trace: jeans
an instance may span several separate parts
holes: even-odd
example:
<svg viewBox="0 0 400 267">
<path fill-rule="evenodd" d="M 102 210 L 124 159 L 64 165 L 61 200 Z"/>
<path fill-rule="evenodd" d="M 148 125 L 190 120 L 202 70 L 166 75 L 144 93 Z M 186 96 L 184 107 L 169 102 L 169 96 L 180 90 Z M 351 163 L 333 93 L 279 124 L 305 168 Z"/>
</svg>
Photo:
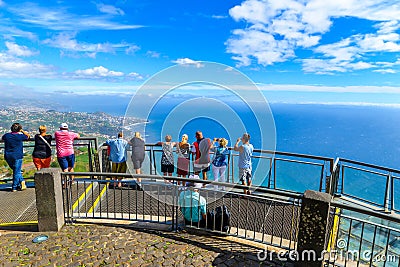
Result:
<svg viewBox="0 0 400 267">
<path fill-rule="evenodd" d="M 219 182 L 226 182 L 225 173 L 227 166 L 225 165 L 218 167 L 214 165 L 212 167 L 214 179 L 214 181 Z M 216 189 L 220 189 L 225 190 L 225 187 L 223 186 L 216 186 Z"/>
<path fill-rule="evenodd" d="M 21 187 L 21 182 L 24 181 L 21 171 L 23 159 L 16 159 L 5 157 L 5 159 L 11 169 L 12 169 L 13 173 L 13 177 L 12 190 L 16 190 L 16 189 Z"/>
</svg>

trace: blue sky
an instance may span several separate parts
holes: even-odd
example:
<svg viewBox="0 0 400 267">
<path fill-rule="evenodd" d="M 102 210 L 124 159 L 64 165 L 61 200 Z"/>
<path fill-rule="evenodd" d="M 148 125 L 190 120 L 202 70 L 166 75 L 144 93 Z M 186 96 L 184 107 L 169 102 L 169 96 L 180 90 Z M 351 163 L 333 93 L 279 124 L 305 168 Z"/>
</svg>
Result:
<svg viewBox="0 0 400 267">
<path fill-rule="evenodd" d="M 301 0 L 187 1 L 130 1 L 126 0 L 108 1 L 47 0 L 37 1 L 0 0 L 0 91 L 23 95 L 27 91 L 88 93 L 93 94 L 130 94 L 147 79 L 156 73 L 175 64 L 194 66 L 200 66 L 197 61 L 212 61 L 234 67 L 250 77 L 273 101 L 295 101 L 303 97 L 303 102 L 327 102 L 337 100 L 341 102 L 372 102 L 400 104 L 400 20 L 400 1 L 354 0 Z"/>
</svg>

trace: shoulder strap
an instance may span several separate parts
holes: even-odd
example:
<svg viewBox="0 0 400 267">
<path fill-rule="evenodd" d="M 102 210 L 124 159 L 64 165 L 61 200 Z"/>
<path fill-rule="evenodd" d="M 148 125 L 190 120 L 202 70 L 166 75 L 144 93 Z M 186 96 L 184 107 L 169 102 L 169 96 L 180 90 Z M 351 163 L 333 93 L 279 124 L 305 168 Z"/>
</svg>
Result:
<svg viewBox="0 0 400 267">
<path fill-rule="evenodd" d="M 50 149 L 52 149 L 51 145 L 47 142 L 48 141 L 44 139 L 42 135 L 39 134 L 39 136 L 45 143 Z"/>
</svg>

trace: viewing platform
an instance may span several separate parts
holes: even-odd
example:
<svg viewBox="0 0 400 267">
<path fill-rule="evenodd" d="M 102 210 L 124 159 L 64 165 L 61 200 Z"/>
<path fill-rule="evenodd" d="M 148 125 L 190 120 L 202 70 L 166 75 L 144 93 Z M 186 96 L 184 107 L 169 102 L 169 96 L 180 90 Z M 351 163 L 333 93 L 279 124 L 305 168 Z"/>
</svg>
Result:
<svg viewBox="0 0 400 267">
<path fill-rule="evenodd" d="M 227 183 L 216 183 L 212 181 L 196 181 L 207 185 L 199 191 L 207 201 L 207 211 L 215 211 L 217 207 L 226 206 L 230 213 L 230 227 L 228 232 L 206 226 L 202 228 L 183 225 L 183 217 L 178 205 L 178 197 L 183 188 L 164 182 L 166 178 L 173 180 L 191 180 L 174 177 L 163 177 L 158 174 L 161 147 L 147 145 L 147 158 L 143 169 L 146 174 L 142 175 L 143 181 L 140 188 L 136 184 L 136 175 L 126 174 L 112 174 L 108 172 L 109 164 L 105 152 L 91 138 L 80 140 L 79 146 L 87 147 L 88 171 L 75 173 L 75 181 L 61 192 L 66 225 L 60 232 L 49 232 L 50 239 L 40 244 L 32 244 L 31 240 L 36 236 L 38 215 L 34 184 L 34 180 L 30 180 L 27 190 L 19 192 L 7 192 L 7 184 L 0 185 L 0 227 L 3 237 L 12 243 L 21 238 L 29 250 L 20 249 L 18 253 L 12 249 L 5 253 L 17 254 L 23 259 L 32 259 L 40 254 L 28 252 L 43 246 L 49 251 L 56 247 L 53 254 L 46 252 L 44 258 L 60 255 L 65 251 L 76 255 L 70 266 L 80 266 L 77 262 L 82 253 L 87 261 L 83 262 L 87 267 L 90 259 L 94 266 L 100 265 L 91 255 L 103 256 L 103 251 L 109 245 L 99 248 L 92 239 L 100 238 L 109 239 L 113 251 L 122 246 L 112 242 L 116 233 L 129 237 L 125 242 L 139 245 L 125 254 L 131 260 L 143 260 L 149 266 L 169 265 L 167 247 L 175 243 L 174 251 L 191 250 L 184 258 L 176 258 L 175 264 L 199 266 L 242 266 L 243 261 L 268 266 L 296 266 L 297 260 L 290 257 L 290 253 L 296 253 L 305 248 L 303 238 L 306 232 L 304 227 L 319 216 L 305 217 L 310 201 L 322 204 L 322 211 L 325 204 L 317 199 L 322 196 L 326 201 L 326 221 L 313 222 L 312 227 L 326 224 L 323 230 L 324 241 L 319 245 L 315 243 L 315 249 L 319 247 L 337 256 L 323 259 L 325 266 L 400 266 L 400 252 L 399 183 L 400 171 L 379 166 L 354 161 L 283 152 L 255 151 L 253 161 L 270 169 L 259 179 L 265 182 L 258 187 L 252 187 L 253 195 L 247 196 L 242 194 L 244 187 L 237 184 L 236 154 L 231 155 Z M 106 258 L 113 263 L 124 263 L 129 267 L 128 259 L 109 251 Z M 360 195 L 347 185 L 364 180 L 378 180 L 378 184 L 360 184 Z M 122 177 L 124 185 L 122 189 L 111 188 L 109 178 L 114 176 Z M 144 238 L 136 239 L 132 237 L 146 235 L 148 250 L 138 256 L 136 248 L 140 248 Z M 72 237 L 75 231 L 88 232 L 81 244 Z M 358 258 L 337 257 L 347 252 L 359 252 Z M 161 250 L 151 241 L 156 240 L 166 240 Z M 57 179 L 67 182 L 70 174 L 62 173 Z M 68 249 L 57 248 L 61 242 L 71 245 Z M 266 249 L 273 256 L 265 258 L 262 252 Z M 34 232 L 14 232 L 28 227 Z M 225 186 L 225 190 L 215 190 L 215 185 Z M 368 194 L 369 187 L 380 194 Z M 150 255 L 157 255 L 158 262 L 147 254 L 154 250 Z M 360 254 L 369 250 L 371 258 Z M 305 184 L 295 184 L 300 178 Z M 78 250 L 89 247 L 92 251 Z"/>
</svg>

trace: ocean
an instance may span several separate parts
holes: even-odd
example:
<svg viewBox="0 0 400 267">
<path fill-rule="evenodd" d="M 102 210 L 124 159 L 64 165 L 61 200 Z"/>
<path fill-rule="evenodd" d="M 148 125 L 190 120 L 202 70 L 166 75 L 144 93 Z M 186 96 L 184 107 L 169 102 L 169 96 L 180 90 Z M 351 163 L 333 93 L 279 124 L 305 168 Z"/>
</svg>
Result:
<svg viewBox="0 0 400 267">
<path fill-rule="evenodd" d="M 276 129 L 276 150 L 330 157 L 339 157 L 393 168 L 400 169 L 400 108 L 383 106 L 369 106 L 322 104 L 290 104 L 272 103 L 270 106 Z M 64 107 L 64 111 L 77 111 L 92 112 L 101 111 L 118 116 L 124 116 L 130 100 L 130 97 L 90 96 L 83 96 L 66 101 L 74 104 Z M 179 124 L 171 132 L 188 133 L 190 141 L 194 141 L 194 132 L 201 129 L 206 137 L 229 137 L 231 145 L 241 134 L 237 132 L 232 133 L 228 130 L 231 120 L 231 114 L 222 115 L 220 121 L 216 121 L 211 118 L 194 118 L 183 125 Z M 175 104 L 172 100 L 165 103 L 160 103 L 149 116 L 149 122 L 146 126 L 146 141 L 151 142 L 161 141 L 163 136 L 160 129 L 164 127 L 165 121 Z M 252 142 L 256 148 L 260 146 L 258 126 L 251 123 L 245 128 L 252 136 Z M 248 112 L 238 107 L 235 111 L 243 121 L 247 121 Z M 187 116 L 187 112 L 175 113 L 173 120 L 180 121 L 180 116 Z M 218 112 L 218 106 L 207 107 L 211 113 Z M 178 140 L 179 136 L 173 136 L 174 140 Z M 268 139 L 268 134 L 263 135 Z"/>
<path fill-rule="evenodd" d="M 400 168 L 400 109 L 396 108 L 369 106 L 347 106 L 304 104 L 272 104 L 271 108 L 276 128 L 276 150 L 280 151 L 315 155 L 335 158 L 339 157 L 394 168 Z M 194 118 L 185 125 L 177 125 L 179 136 L 186 132 L 189 136 L 189 141 L 194 141 L 194 134 L 197 129 L 203 131 L 205 137 L 226 137 L 230 142 L 232 146 L 236 139 L 241 136 L 241 131 L 232 133 L 224 127 L 231 122 L 229 117 L 219 123 L 210 118 Z M 150 116 L 146 129 L 147 141 L 151 142 L 162 141 L 161 129 L 165 126 L 166 112 L 162 111 Z M 260 148 L 258 126 L 250 124 L 245 128 L 252 136 L 252 142 L 255 148 Z M 178 140 L 178 136 L 173 136 L 174 140 Z M 267 133 L 264 138 L 269 138 Z M 178 132 L 172 129 L 170 132 Z M 178 122 L 180 118 L 175 118 Z"/>
<path fill-rule="evenodd" d="M 318 104 L 290 104 L 274 103 L 270 104 L 276 132 L 269 128 L 265 131 L 263 126 L 260 127 L 248 107 L 233 102 L 229 104 L 234 114 L 219 104 L 207 105 L 207 101 L 196 106 L 191 106 L 175 108 L 182 99 L 168 98 L 156 103 L 147 118 L 149 122 L 144 125 L 136 125 L 134 130 L 145 132 L 145 141 L 151 143 L 162 141 L 165 134 L 171 134 L 174 141 L 179 141 L 180 136 L 184 133 L 188 134 L 190 143 L 195 141 L 194 133 L 198 130 L 203 131 L 204 136 L 209 138 L 224 137 L 229 140 L 229 145 L 233 146 L 235 141 L 243 132 L 243 127 L 237 123 L 238 118 L 242 120 L 246 131 L 252 135 L 251 142 L 255 148 L 260 148 L 262 142 L 261 137 L 273 140 L 274 148 L 278 151 L 306 154 L 334 158 L 338 157 L 392 168 L 400 170 L 400 108 L 383 106 Z M 374 175 L 361 175 L 346 183 L 346 191 L 370 200 L 382 203 L 386 178 Z M 74 107 L 69 111 L 84 111 L 88 112 L 103 111 L 114 115 L 123 116 L 129 103 L 130 98 L 124 97 L 97 97 L 95 101 L 89 102 L 84 98 L 74 102 Z M 279 179 L 278 187 L 301 192 L 306 189 L 316 189 L 319 185 L 318 181 L 307 181 L 297 172 L 318 172 L 317 168 L 311 168 L 298 170 L 281 161 L 281 172 L 285 179 Z M 131 109 L 131 115 L 137 114 L 142 117 L 143 106 L 139 103 Z M 400 191 L 399 180 L 394 181 L 396 191 Z M 396 206 L 400 205 L 399 198 L 395 198 Z M 199 109 L 205 114 L 212 114 L 208 116 L 201 115 Z M 260 183 L 266 185 L 264 179 Z"/>
</svg>

